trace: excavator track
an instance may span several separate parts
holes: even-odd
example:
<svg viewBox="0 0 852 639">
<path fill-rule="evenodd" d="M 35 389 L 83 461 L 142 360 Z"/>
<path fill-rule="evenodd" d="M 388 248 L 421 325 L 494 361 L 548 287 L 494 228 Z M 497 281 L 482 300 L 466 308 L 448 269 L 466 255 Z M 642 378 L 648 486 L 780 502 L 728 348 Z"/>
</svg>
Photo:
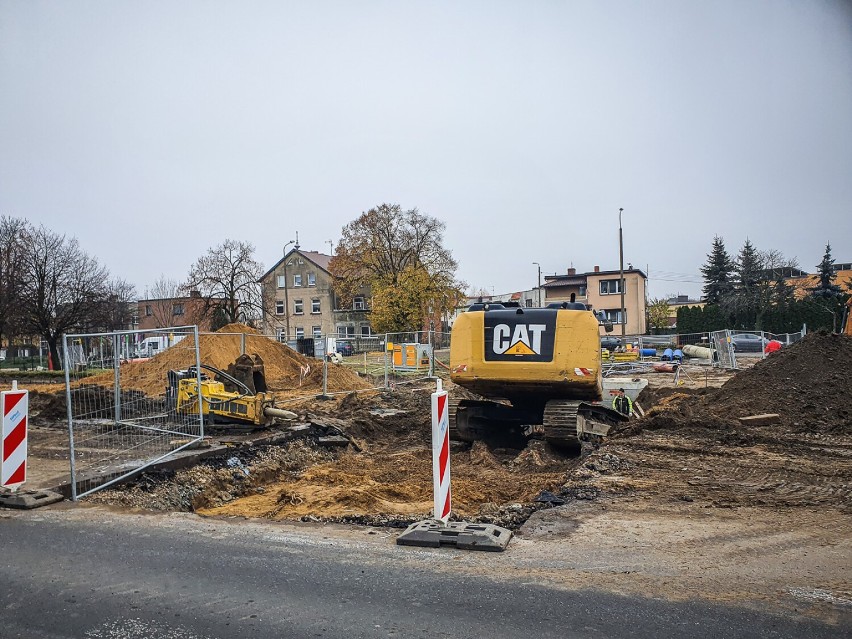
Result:
<svg viewBox="0 0 852 639">
<path fill-rule="evenodd" d="M 457 428 L 457 421 L 456 421 L 459 404 L 461 400 L 450 397 L 448 403 L 449 438 L 452 440 L 459 440 Z"/>
<path fill-rule="evenodd" d="M 580 409 L 582 402 L 567 400 L 549 400 L 546 405 L 543 416 L 544 439 L 549 443 L 560 446 L 579 446 L 578 429 L 578 420 L 583 418 L 580 414 Z"/>
</svg>

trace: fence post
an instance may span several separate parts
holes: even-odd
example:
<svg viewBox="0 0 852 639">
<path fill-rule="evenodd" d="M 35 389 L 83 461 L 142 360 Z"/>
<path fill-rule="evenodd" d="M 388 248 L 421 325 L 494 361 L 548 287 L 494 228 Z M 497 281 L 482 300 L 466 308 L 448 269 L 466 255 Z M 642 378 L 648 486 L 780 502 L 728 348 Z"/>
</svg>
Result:
<svg viewBox="0 0 852 639">
<path fill-rule="evenodd" d="M 76 478 L 75 453 L 73 427 L 73 415 L 71 399 L 70 382 L 69 362 L 67 342 L 67 335 L 63 334 L 63 346 L 64 366 L 66 386 L 66 406 L 68 422 L 69 436 L 69 443 L 71 482 L 71 493 L 72 501 L 77 502 L 77 487 Z"/>
<path fill-rule="evenodd" d="M 199 422 L 200 436 L 203 440 L 204 434 L 203 409 L 202 401 L 203 403 L 201 388 L 201 370 L 199 336 L 198 326 L 196 324 L 193 329 L 193 333 L 195 349 L 197 391 L 199 415 Z"/>
<path fill-rule="evenodd" d="M 113 333 L 113 352 L 114 374 L 114 416 L 116 427 L 121 422 L 121 405 L 120 382 L 120 360 L 118 351 L 119 349 L 119 337 L 118 333 Z"/>
<path fill-rule="evenodd" d="M 384 359 L 384 388 L 387 389 L 388 387 L 388 348 L 390 344 L 389 339 L 390 334 L 386 333 L 385 336 Z"/>
<path fill-rule="evenodd" d="M 323 357 L 323 372 L 322 393 L 322 397 L 325 398 L 328 396 L 327 390 L 328 372 L 328 357 L 327 355 Z"/>
<path fill-rule="evenodd" d="M 245 355 L 246 353 L 246 334 L 244 333 L 240 333 L 241 339 L 241 355 Z"/>
<path fill-rule="evenodd" d="M 435 377 L 434 372 L 434 365 L 435 353 L 433 335 L 434 331 L 430 330 L 428 337 L 428 343 L 430 347 L 429 370 L 429 377 L 430 379 Z"/>
</svg>

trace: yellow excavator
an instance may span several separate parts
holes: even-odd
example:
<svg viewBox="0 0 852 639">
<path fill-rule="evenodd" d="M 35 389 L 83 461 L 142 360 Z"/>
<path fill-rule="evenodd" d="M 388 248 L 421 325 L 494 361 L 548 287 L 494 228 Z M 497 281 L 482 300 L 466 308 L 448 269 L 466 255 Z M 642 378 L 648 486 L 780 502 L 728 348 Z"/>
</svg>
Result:
<svg viewBox="0 0 852 639">
<path fill-rule="evenodd" d="M 500 304 L 474 304 L 456 319 L 452 328 L 450 352 L 450 369 L 452 382 L 486 399 L 450 399 L 450 437 L 464 441 L 489 440 L 499 445 L 523 446 L 529 438 L 541 438 L 558 446 L 577 448 L 582 440 L 593 440 L 606 435 L 612 427 L 627 420 L 626 416 L 602 404 L 601 351 L 599 329 L 601 321 L 585 304 L 573 301 L 552 304 L 545 308 L 525 308 Z"/>
<path fill-rule="evenodd" d="M 295 413 L 275 407 L 273 397 L 268 393 L 263 362 L 259 355 L 242 355 L 224 371 L 201 363 L 200 386 L 201 406 L 205 424 L 213 425 L 222 424 L 233 426 L 254 428 L 271 426 L 277 419 L 290 420 L 298 418 Z M 199 373 L 194 366 L 185 370 L 169 371 L 167 395 L 177 413 L 198 413 Z M 212 379 L 207 373 L 213 374 Z"/>
</svg>

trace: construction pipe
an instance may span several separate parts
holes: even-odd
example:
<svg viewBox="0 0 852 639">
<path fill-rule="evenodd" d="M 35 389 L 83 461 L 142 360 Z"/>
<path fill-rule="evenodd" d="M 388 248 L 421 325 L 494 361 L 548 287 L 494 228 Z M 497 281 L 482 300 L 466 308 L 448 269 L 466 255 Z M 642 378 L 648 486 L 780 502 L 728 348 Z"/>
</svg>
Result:
<svg viewBox="0 0 852 639">
<path fill-rule="evenodd" d="M 297 414 L 293 412 L 273 407 L 264 407 L 264 415 L 268 417 L 275 417 L 288 420 L 293 420 L 298 418 Z"/>
<path fill-rule="evenodd" d="M 692 345 L 686 345 L 682 347 L 683 353 L 688 356 L 698 358 L 712 360 L 713 354 L 713 349 L 707 347 Z"/>
</svg>

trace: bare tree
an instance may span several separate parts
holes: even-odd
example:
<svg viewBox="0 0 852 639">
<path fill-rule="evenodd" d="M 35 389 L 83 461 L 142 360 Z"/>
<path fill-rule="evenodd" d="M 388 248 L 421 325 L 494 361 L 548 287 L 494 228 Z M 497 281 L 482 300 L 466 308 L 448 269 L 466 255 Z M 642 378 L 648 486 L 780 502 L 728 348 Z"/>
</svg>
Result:
<svg viewBox="0 0 852 639">
<path fill-rule="evenodd" d="M 58 341 L 62 334 L 90 323 L 99 313 L 108 294 L 108 271 L 80 248 L 76 238 L 69 239 L 42 227 L 31 231 L 27 236 L 24 266 L 26 277 L 21 299 L 24 327 L 46 340 L 54 366 L 60 368 L 62 364 L 59 358 Z"/>
<path fill-rule="evenodd" d="M 24 266 L 26 239 L 30 229 L 26 220 L 2 215 L 0 219 L 0 343 L 4 336 L 8 338 L 18 335 L 22 327 L 22 315 L 20 301 L 26 278 L 26 274 Z"/>
<path fill-rule="evenodd" d="M 91 329 L 97 331 L 127 330 L 132 324 L 136 313 L 135 308 L 136 290 L 134 285 L 120 278 L 116 278 L 106 283 L 102 298 L 97 304 L 90 319 Z"/>
<path fill-rule="evenodd" d="M 208 312 L 220 312 L 227 322 L 242 322 L 251 323 L 262 317 L 265 309 L 264 299 L 259 281 L 264 272 L 263 265 L 254 258 L 254 246 L 250 243 L 232 240 L 227 240 L 218 246 L 208 249 L 207 253 L 196 261 L 191 268 L 186 287 L 190 289 L 198 290 L 205 299 Z"/>
</svg>

